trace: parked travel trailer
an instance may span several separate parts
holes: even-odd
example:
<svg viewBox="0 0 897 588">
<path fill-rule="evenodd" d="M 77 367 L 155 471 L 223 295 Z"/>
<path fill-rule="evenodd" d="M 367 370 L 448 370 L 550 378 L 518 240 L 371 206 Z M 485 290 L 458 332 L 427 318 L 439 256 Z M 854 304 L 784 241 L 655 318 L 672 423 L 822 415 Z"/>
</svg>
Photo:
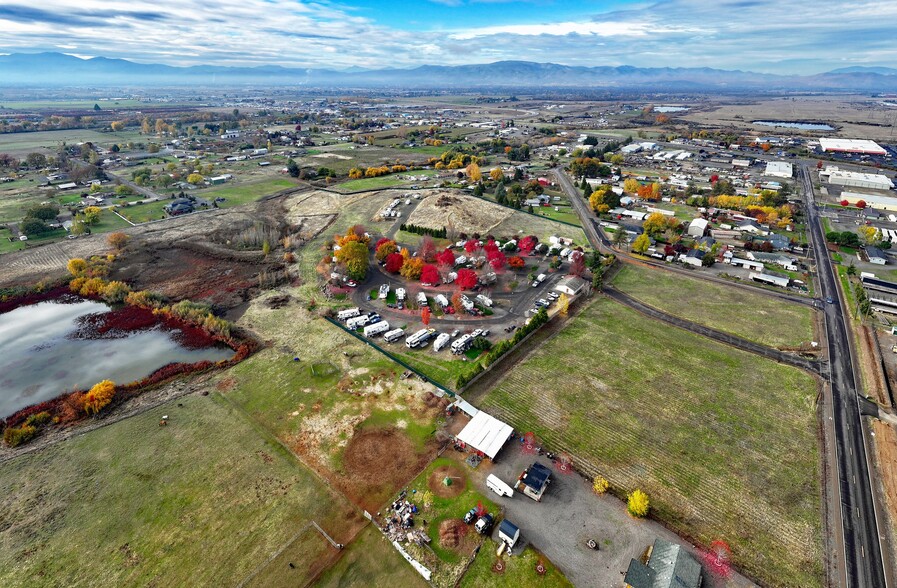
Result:
<svg viewBox="0 0 897 588">
<path fill-rule="evenodd" d="M 383 337 L 385 342 L 390 343 L 394 342 L 401 338 L 404 334 L 404 330 L 400 328 L 396 328 L 385 333 Z"/>
<path fill-rule="evenodd" d="M 379 322 L 365 326 L 363 333 L 365 337 L 373 337 L 382 333 L 384 333 L 390 330 L 389 323 L 386 321 L 379 321 Z"/>
<path fill-rule="evenodd" d="M 436 339 L 433 349 L 436 353 L 440 351 L 450 342 L 451 338 L 448 333 L 441 333 Z"/>
<path fill-rule="evenodd" d="M 487 478 L 486 482 L 487 488 L 488 488 L 500 496 L 513 497 L 514 493 L 513 489 L 507 484 L 496 476 L 491 473 Z"/>
<path fill-rule="evenodd" d="M 357 308 L 353 308 L 342 310 L 337 313 L 337 319 L 341 321 L 347 321 L 348 319 L 356 317 L 360 315 L 360 309 L 356 307 Z"/>
</svg>

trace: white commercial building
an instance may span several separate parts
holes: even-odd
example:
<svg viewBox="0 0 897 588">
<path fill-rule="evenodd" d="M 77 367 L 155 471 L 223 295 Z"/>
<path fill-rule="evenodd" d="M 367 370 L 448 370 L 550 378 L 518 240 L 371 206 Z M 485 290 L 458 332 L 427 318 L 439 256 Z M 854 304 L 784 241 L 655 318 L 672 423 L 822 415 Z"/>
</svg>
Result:
<svg viewBox="0 0 897 588">
<path fill-rule="evenodd" d="M 887 151 L 872 140 L 856 139 L 821 138 L 819 141 L 822 150 L 826 152 L 836 152 L 855 153 L 875 155 L 886 155 Z"/>
<path fill-rule="evenodd" d="M 773 177 L 777 177 L 790 179 L 793 175 L 793 167 L 791 163 L 783 162 L 771 161 L 767 163 L 766 170 L 764 175 Z"/>
<path fill-rule="evenodd" d="M 846 200 L 850 205 L 854 205 L 861 200 L 865 202 L 867 206 L 878 210 L 897 211 L 897 198 L 889 196 L 868 194 L 853 192 L 842 192 L 840 196 L 840 200 Z"/>
<path fill-rule="evenodd" d="M 707 220 L 702 218 L 694 218 L 689 225 L 687 233 L 691 236 L 699 238 L 704 236 L 709 224 Z"/>
<path fill-rule="evenodd" d="M 853 172 L 839 169 L 835 167 L 829 166 L 820 173 L 820 177 L 828 177 L 829 183 L 837 185 L 883 190 L 891 190 L 894 186 L 892 180 L 886 176 L 880 174 L 876 174 Z"/>
</svg>

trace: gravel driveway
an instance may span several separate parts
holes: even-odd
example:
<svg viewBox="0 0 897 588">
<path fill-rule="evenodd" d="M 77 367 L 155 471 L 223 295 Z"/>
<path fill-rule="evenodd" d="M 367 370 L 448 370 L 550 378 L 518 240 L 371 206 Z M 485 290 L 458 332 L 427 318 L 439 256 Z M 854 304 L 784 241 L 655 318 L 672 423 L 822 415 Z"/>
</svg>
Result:
<svg viewBox="0 0 897 588">
<path fill-rule="evenodd" d="M 521 528 L 521 544 L 530 543 L 557 565 L 576 586 L 591 587 L 620 587 L 631 558 L 638 558 L 657 537 L 685 545 L 691 552 L 695 551 L 690 544 L 686 544 L 675 534 L 654 521 L 634 519 L 628 515 L 624 502 L 608 495 L 598 497 L 592 492 L 590 484 L 578 474 L 556 474 L 539 504 L 518 492 L 510 499 L 490 493 L 489 497 L 504 508 L 504 516 Z M 523 452 L 519 441 L 513 440 L 498 454 L 496 463 L 483 462 L 472 474 L 472 481 L 486 493 L 485 479 L 490 472 L 511 485 L 527 466 L 536 460 L 557 472 L 551 461 L 544 456 L 536 456 Z M 705 577 L 704 586 L 734 588 L 754 586 L 752 582 L 739 575 L 734 575 L 727 582 Z M 601 545 L 597 552 L 586 547 L 587 538 L 595 538 Z M 513 552 L 520 553 L 519 543 Z"/>
</svg>

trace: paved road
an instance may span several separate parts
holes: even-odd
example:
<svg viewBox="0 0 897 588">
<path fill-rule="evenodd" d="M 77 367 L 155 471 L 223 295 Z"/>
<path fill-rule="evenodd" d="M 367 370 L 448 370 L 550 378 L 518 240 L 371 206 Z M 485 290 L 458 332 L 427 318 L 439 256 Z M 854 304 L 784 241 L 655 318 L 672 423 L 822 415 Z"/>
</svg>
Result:
<svg viewBox="0 0 897 588">
<path fill-rule="evenodd" d="M 636 558 L 658 537 L 682 545 L 690 552 L 699 557 L 695 548 L 671 531 L 653 520 L 638 520 L 629 516 L 622 501 L 609 495 L 596 497 L 587 481 L 577 474 L 556 474 L 541 502 L 537 503 L 519 493 L 511 498 L 499 497 L 485 488 L 485 477 L 491 473 L 511 484 L 524 468 L 537 461 L 554 470 L 552 462 L 545 457 L 524 453 L 518 441 L 512 441 L 501 451 L 495 464 L 485 462 L 472 472 L 472 482 L 503 508 L 505 517 L 521 529 L 521 546 L 515 548 L 514 554 L 521 553 L 523 544 L 531 544 L 562 570 L 573 585 L 585 587 L 621 587 L 623 577 L 631 559 Z M 727 581 L 712 577 L 705 579 L 704 588 L 741 588 L 755 585 L 741 575 L 734 573 Z M 600 542 L 599 551 L 593 551 L 584 544 L 590 537 Z M 489 552 L 480 556 L 492 557 Z"/>
<path fill-rule="evenodd" d="M 605 286 L 603 292 L 612 299 L 652 318 L 663 321 L 683 329 L 755 354 L 760 355 L 769 359 L 817 374 L 821 373 L 823 367 L 820 362 L 749 341 L 740 337 L 726 333 L 668 314 L 633 298 L 626 294 L 609 286 Z"/>
<path fill-rule="evenodd" d="M 623 262 L 651 266 L 666 271 L 696 278 L 695 272 L 678 267 L 665 262 L 659 262 L 649 258 L 635 258 L 626 252 L 613 248 L 612 244 L 600 228 L 596 219 L 582 195 L 581 191 L 575 187 L 567 174 L 559 168 L 554 168 L 553 172 L 559 183 L 568 196 L 580 219 L 585 233 L 593 248 L 608 254 L 612 253 Z M 806 297 L 775 291 L 745 283 L 735 282 L 721 278 L 703 271 L 698 277 L 704 280 L 751 291 L 759 294 L 809 306 L 814 306 L 814 300 Z"/>
<path fill-rule="evenodd" d="M 812 181 L 807 166 L 803 164 L 797 169 L 804 193 L 806 213 L 813 247 L 816 255 L 821 297 L 833 299 L 833 304 L 826 304 L 824 310 L 829 358 L 833 413 L 833 424 L 838 468 L 838 485 L 843 533 L 844 580 L 849 587 L 885 588 L 887 584 L 882 543 L 885 539 L 879 532 L 873 493 L 872 469 L 869 464 L 865 439 L 864 425 L 849 340 L 850 335 L 845 319 L 843 306 L 833 269 L 828 257 L 821 223 L 815 205 Z"/>
</svg>

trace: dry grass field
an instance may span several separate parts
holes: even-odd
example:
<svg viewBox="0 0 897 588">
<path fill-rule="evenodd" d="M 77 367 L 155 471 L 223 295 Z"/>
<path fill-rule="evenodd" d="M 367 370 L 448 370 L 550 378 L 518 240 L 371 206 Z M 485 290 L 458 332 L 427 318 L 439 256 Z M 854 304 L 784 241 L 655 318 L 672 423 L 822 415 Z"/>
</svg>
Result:
<svg viewBox="0 0 897 588">
<path fill-rule="evenodd" d="M 819 468 L 815 410 L 816 382 L 807 374 L 651 320 L 608 299 L 596 299 L 562 331 L 509 372 L 505 380 L 482 400 L 482 407 L 513 424 L 518 430 L 533 430 L 552 451 L 568 451 L 581 471 L 605 476 L 618 496 L 640 487 L 650 495 L 653 516 L 705 546 L 717 539 L 730 543 L 735 563 L 743 572 L 767 585 L 800 588 L 822 585 Z"/>
<path fill-rule="evenodd" d="M 813 340 L 812 309 L 740 289 L 668 272 L 630 264 L 622 267 L 614 278 L 613 283 L 616 288 L 649 305 L 671 314 L 759 343 L 771 346 L 797 346 L 805 342 Z"/>
</svg>

